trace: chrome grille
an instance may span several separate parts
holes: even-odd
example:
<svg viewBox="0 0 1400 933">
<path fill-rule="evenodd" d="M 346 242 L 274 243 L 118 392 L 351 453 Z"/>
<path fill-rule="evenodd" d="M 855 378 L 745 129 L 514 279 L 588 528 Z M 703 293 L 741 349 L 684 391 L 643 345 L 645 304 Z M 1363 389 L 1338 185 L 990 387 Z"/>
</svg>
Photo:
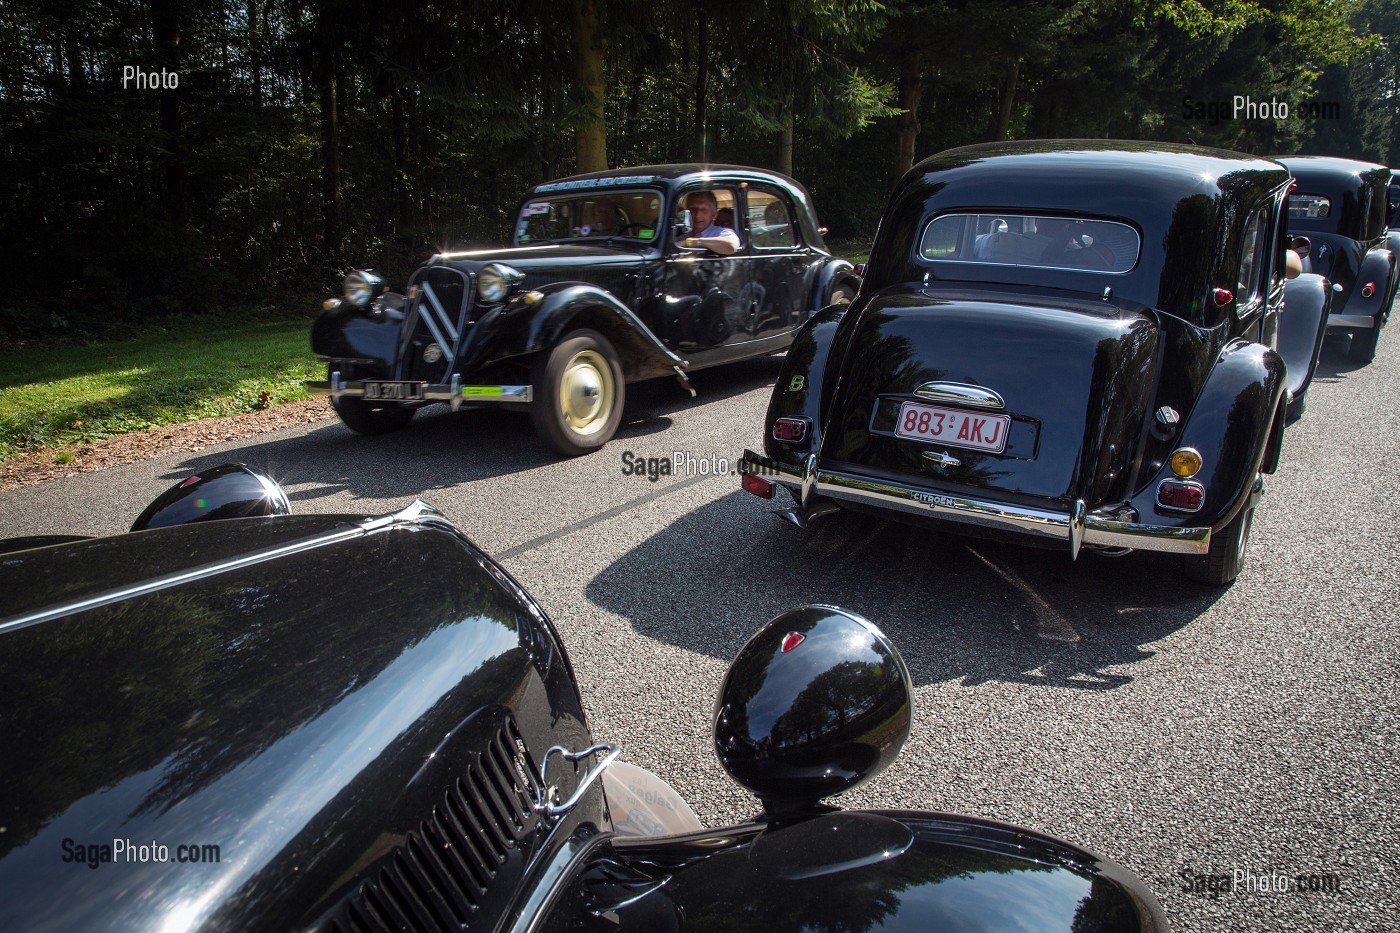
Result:
<svg viewBox="0 0 1400 933">
<path fill-rule="evenodd" d="M 514 723 L 507 722 L 455 780 L 429 814 L 386 861 L 375 876 L 363 884 L 331 925 L 333 933 L 386 933 L 391 930 L 418 933 L 470 929 L 477 914 L 491 902 L 493 893 L 509 894 L 509 884 L 496 893 L 495 882 L 515 851 L 541 824 L 522 779 L 522 769 L 534 769 L 533 761 L 516 759 L 525 755 L 523 742 Z"/>
<path fill-rule="evenodd" d="M 469 278 L 463 273 L 448 267 L 431 267 L 417 273 L 411 283 L 417 290 L 405 323 L 400 357 L 403 361 L 402 378 L 422 380 L 431 383 L 444 383 L 454 370 L 455 359 L 460 352 L 462 340 L 470 324 L 471 287 Z M 421 356 L 430 343 L 435 343 L 444 350 L 442 358 L 434 363 L 426 363 Z"/>
</svg>

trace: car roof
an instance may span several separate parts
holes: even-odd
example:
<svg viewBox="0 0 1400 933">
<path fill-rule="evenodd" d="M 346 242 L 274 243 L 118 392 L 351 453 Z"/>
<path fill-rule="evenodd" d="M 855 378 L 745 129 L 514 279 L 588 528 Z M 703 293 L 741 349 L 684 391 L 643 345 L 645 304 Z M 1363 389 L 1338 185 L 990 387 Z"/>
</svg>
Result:
<svg viewBox="0 0 1400 933">
<path fill-rule="evenodd" d="M 1334 203 L 1329 217 L 1314 219 L 1290 218 L 1290 228 L 1303 232 L 1333 232 L 1356 239 L 1370 240 L 1384 232 L 1387 211 L 1381 206 L 1364 201 L 1364 197 L 1368 192 L 1373 201 L 1385 202 L 1392 177 L 1391 169 L 1383 165 L 1357 160 L 1324 156 L 1285 156 L 1278 160 L 1287 167 L 1297 182 L 1300 193 L 1326 196 Z"/>
</svg>

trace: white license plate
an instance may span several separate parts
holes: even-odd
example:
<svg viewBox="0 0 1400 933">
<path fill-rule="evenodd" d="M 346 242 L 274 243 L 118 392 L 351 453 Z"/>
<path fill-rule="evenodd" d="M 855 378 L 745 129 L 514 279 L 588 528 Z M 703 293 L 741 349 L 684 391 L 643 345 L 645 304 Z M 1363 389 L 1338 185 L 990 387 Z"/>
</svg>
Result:
<svg viewBox="0 0 1400 933">
<path fill-rule="evenodd" d="M 895 434 L 900 437 L 970 449 L 998 453 L 1004 451 L 1012 419 L 1007 415 L 975 413 L 906 401 L 901 406 L 897 420 Z"/>
<path fill-rule="evenodd" d="M 365 381 L 364 386 L 364 399 L 369 400 L 396 401 L 415 401 L 424 399 L 424 383 L 420 382 L 398 381 Z"/>
</svg>

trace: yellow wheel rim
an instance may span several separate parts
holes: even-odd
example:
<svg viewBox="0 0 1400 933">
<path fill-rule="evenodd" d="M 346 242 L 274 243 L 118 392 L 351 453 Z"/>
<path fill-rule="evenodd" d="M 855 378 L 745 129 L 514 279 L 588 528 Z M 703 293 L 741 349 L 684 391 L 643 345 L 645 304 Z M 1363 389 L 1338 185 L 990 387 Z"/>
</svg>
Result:
<svg viewBox="0 0 1400 933">
<path fill-rule="evenodd" d="M 597 350 L 584 350 L 574 355 L 565 366 L 559 387 L 559 405 L 564 419 L 570 430 L 577 434 L 587 436 L 601 431 L 609 420 L 616 399 L 616 388 L 611 367 Z"/>
</svg>

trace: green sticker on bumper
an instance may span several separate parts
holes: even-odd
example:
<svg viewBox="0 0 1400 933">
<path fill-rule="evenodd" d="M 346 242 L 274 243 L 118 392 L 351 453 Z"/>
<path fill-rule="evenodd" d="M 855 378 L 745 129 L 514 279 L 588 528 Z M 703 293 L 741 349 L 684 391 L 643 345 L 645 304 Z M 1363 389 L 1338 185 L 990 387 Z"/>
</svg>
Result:
<svg viewBox="0 0 1400 933">
<path fill-rule="evenodd" d="M 462 397 L 499 397 L 504 394 L 502 386 L 461 386 L 460 390 Z"/>
</svg>

